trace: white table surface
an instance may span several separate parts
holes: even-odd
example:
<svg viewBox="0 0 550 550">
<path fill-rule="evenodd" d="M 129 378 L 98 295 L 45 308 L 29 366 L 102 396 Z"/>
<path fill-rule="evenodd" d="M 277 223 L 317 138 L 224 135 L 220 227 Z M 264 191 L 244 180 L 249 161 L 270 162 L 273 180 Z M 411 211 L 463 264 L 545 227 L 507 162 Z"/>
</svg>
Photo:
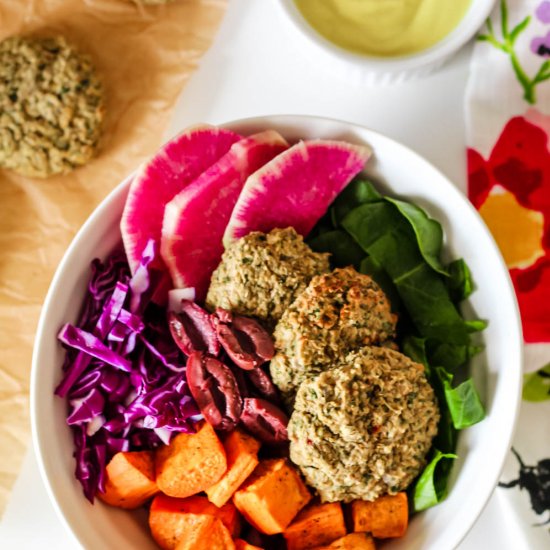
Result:
<svg viewBox="0 0 550 550">
<path fill-rule="evenodd" d="M 379 87 L 362 83 L 334 67 L 330 62 L 313 55 L 293 33 L 273 0 L 231 0 L 226 16 L 215 42 L 181 96 L 168 135 L 197 122 L 219 123 L 243 117 L 272 114 L 308 114 L 325 116 L 358 123 L 380 132 L 405 144 L 429 160 L 453 181 L 463 187 L 466 175 L 465 139 L 463 103 L 471 47 L 466 47 L 434 75 L 391 87 Z M 42 549 L 78 549 L 79 545 L 58 519 L 41 480 L 34 452 L 30 448 L 0 526 L 0 546 L 3 550 Z M 482 548 L 505 550 L 527 550 L 528 546 L 513 520 L 502 490 L 497 489 L 477 523 L 460 546 L 459 550 L 474 550 Z"/>
</svg>

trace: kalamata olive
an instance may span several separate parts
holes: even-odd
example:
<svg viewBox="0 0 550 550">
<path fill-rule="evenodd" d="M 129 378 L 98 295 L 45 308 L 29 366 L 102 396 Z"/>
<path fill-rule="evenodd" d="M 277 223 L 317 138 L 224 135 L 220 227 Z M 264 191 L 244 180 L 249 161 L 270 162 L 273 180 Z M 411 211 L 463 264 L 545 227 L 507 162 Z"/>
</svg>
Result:
<svg viewBox="0 0 550 550">
<path fill-rule="evenodd" d="M 234 428 L 241 415 L 242 409 L 242 400 L 236 380 L 230 368 L 214 357 L 198 352 L 192 352 L 187 361 L 187 380 L 191 393 L 207 422 L 217 430 L 228 431 Z"/>
<path fill-rule="evenodd" d="M 251 318 L 240 316 L 232 316 L 231 321 L 227 321 L 228 317 L 225 311 L 218 309 L 216 313 L 217 319 L 215 326 L 219 341 L 229 357 L 236 365 L 246 370 L 254 369 L 272 358 L 274 354 L 274 345 L 270 335 L 267 332 L 258 322 Z"/>
<path fill-rule="evenodd" d="M 246 371 L 246 376 L 247 378 L 258 393 L 263 397 L 272 403 L 276 404 L 280 404 L 280 397 L 277 389 L 270 377 L 261 367 L 256 367 L 256 368 Z"/>
<path fill-rule="evenodd" d="M 248 397 L 251 395 L 251 391 L 250 382 L 245 374 L 248 372 L 230 363 L 226 366 L 228 366 L 231 370 L 236 379 L 240 394 L 242 398 Z"/>
<path fill-rule="evenodd" d="M 250 432 L 263 442 L 269 444 L 277 444 L 288 440 L 287 427 L 288 423 L 288 419 L 284 412 L 279 408 L 266 400 L 259 398 L 245 398 L 243 401 L 243 407 L 241 417 L 241 421 Z"/>
<path fill-rule="evenodd" d="M 195 303 L 188 300 L 182 300 L 181 313 L 169 312 L 168 319 L 171 334 L 175 342 L 182 351 L 188 356 L 195 351 L 207 352 L 214 356 L 218 355 L 220 348 L 216 332 L 211 320 L 209 313 Z"/>
</svg>

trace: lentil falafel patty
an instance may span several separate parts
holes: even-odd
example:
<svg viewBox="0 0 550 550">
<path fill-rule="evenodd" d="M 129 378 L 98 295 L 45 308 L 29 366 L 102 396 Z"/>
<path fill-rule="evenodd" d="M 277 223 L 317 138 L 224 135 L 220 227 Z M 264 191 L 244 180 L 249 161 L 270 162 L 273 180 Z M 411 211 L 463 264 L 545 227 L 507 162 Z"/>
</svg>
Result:
<svg viewBox="0 0 550 550">
<path fill-rule="evenodd" d="M 355 499 L 373 500 L 382 495 L 403 491 L 424 468 L 428 451 L 437 432 L 439 410 L 435 394 L 424 373 L 424 367 L 398 352 L 387 348 L 367 347 L 350 354 L 342 365 L 303 382 L 298 391 L 294 409 L 288 427 L 291 460 L 298 466 L 309 484 L 317 490 L 323 502 L 343 501 L 348 502 Z"/>
<path fill-rule="evenodd" d="M 100 136 L 103 117 L 103 89 L 88 56 L 81 55 L 61 36 L 43 38 L 10 37 L 0 42 L 0 166 L 30 177 L 45 177 L 59 173 L 66 173 L 78 166 L 85 164 L 95 153 Z"/>
<path fill-rule="evenodd" d="M 276 354 L 270 363 L 270 374 L 289 405 L 302 381 L 340 363 L 348 353 L 366 345 L 380 345 L 394 338 L 397 318 L 391 311 L 391 305 L 385 294 L 370 276 L 359 273 L 350 266 L 315 277 L 284 313 L 274 332 Z"/>
<path fill-rule="evenodd" d="M 205 304 L 211 309 L 219 307 L 247 316 L 255 317 L 271 330 L 297 295 L 305 289 L 312 277 L 329 271 L 328 254 L 314 252 L 304 243 L 303 238 L 291 227 L 283 229 L 273 229 L 270 233 L 252 232 L 238 240 L 225 250 L 221 262 L 212 276 Z"/>
</svg>

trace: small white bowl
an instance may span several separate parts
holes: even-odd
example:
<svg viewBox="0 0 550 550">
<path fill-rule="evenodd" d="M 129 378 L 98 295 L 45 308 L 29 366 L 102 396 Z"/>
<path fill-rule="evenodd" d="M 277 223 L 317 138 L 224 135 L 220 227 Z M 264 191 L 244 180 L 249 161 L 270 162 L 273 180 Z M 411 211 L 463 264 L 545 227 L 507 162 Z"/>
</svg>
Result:
<svg viewBox="0 0 550 550">
<path fill-rule="evenodd" d="M 394 57 L 379 57 L 358 54 L 345 49 L 326 39 L 311 26 L 300 12 L 293 0 L 276 0 L 284 14 L 285 18 L 303 39 L 303 46 L 310 46 L 310 52 L 320 58 L 321 63 L 331 60 L 335 69 L 345 70 L 350 75 L 370 83 L 387 84 L 401 82 L 413 77 L 425 76 L 438 68 L 473 37 L 487 19 L 494 5 L 496 0 L 471 0 L 471 4 L 461 21 L 446 37 L 431 47 L 411 55 Z"/>
<path fill-rule="evenodd" d="M 413 201 L 442 223 L 445 234 L 445 253 L 448 258 L 463 257 L 471 268 L 477 288 L 465 305 L 465 314 L 489 320 L 489 325 L 482 335 L 487 349 L 472 362 L 473 374 L 487 410 L 487 416 L 481 423 L 461 432 L 457 451 L 459 458 L 453 468 L 448 499 L 441 504 L 414 516 L 405 538 L 385 543 L 386 550 L 450 550 L 456 547 L 477 519 L 494 489 L 510 445 L 520 400 L 522 364 L 522 338 L 518 309 L 506 267 L 488 230 L 471 204 L 449 180 L 425 160 L 399 143 L 363 127 L 318 117 L 292 116 L 272 116 L 232 122 L 225 125 L 245 135 L 271 127 L 290 140 L 305 138 L 332 138 L 371 145 L 373 155 L 365 172 L 380 182 L 384 192 Z M 73 240 L 57 270 L 49 290 L 40 318 L 33 358 L 31 382 L 31 418 L 34 444 L 42 476 L 51 499 L 61 519 L 85 548 L 108 550 L 131 548 L 156 549 L 148 530 L 145 511 L 129 512 L 109 507 L 98 501 L 92 506 L 83 496 L 81 487 L 74 477 L 73 443 L 70 430 L 66 423 L 66 402 L 52 393 L 60 379 L 64 353 L 56 338 L 59 329 L 65 322 L 76 322 L 90 273 L 89 262 L 96 257 L 104 258 L 120 240 L 119 222 L 131 176 L 118 186 L 93 213 Z"/>
</svg>

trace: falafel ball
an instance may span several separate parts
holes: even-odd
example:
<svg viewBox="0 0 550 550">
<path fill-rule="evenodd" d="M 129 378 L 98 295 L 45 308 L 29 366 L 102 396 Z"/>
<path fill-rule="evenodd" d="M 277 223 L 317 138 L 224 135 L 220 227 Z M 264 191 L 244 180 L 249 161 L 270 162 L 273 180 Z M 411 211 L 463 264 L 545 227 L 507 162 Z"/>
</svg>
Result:
<svg viewBox="0 0 550 550">
<path fill-rule="evenodd" d="M 47 177 L 54 174 L 66 173 L 90 160 L 95 153 L 99 142 L 104 114 L 104 96 L 103 88 L 89 57 L 80 53 L 61 35 L 43 38 L 12 36 L 0 42 L 0 166 L 29 177 Z"/>
<path fill-rule="evenodd" d="M 382 495 L 403 491 L 424 468 L 428 451 L 436 434 L 440 415 L 435 394 L 425 375 L 424 368 L 399 352 L 386 348 L 366 347 L 349 355 L 341 366 L 324 372 L 302 383 L 298 391 L 294 409 L 288 427 L 291 460 L 298 466 L 309 484 L 317 490 L 323 502 L 343 501 L 349 502 L 355 499 L 373 500 Z"/>
<path fill-rule="evenodd" d="M 221 307 L 242 315 L 254 317 L 261 321 L 267 329 L 272 330 L 279 319 L 298 294 L 305 289 L 312 277 L 329 271 L 328 254 L 315 253 L 304 243 L 303 238 L 291 227 L 283 229 L 273 229 L 270 233 L 252 232 L 237 241 L 227 248 L 222 257 L 222 261 L 213 273 L 205 304 L 211 309 Z"/>
<path fill-rule="evenodd" d="M 308 377 L 313 376 L 339 363 L 350 352 L 366 345 L 383 345 L 395 336 L 397 316 L 391 312 L 391 305 L 385 294 L 370 276 L 358 273 L 352 266 L 314 277 L 308 286 L 284 313 L 274 332 L 276 355 L 271 361 L 270 370 L 273 381 L 281 391 L 287 403 L 291 404 L 300 383 Z"/>
</svg>

